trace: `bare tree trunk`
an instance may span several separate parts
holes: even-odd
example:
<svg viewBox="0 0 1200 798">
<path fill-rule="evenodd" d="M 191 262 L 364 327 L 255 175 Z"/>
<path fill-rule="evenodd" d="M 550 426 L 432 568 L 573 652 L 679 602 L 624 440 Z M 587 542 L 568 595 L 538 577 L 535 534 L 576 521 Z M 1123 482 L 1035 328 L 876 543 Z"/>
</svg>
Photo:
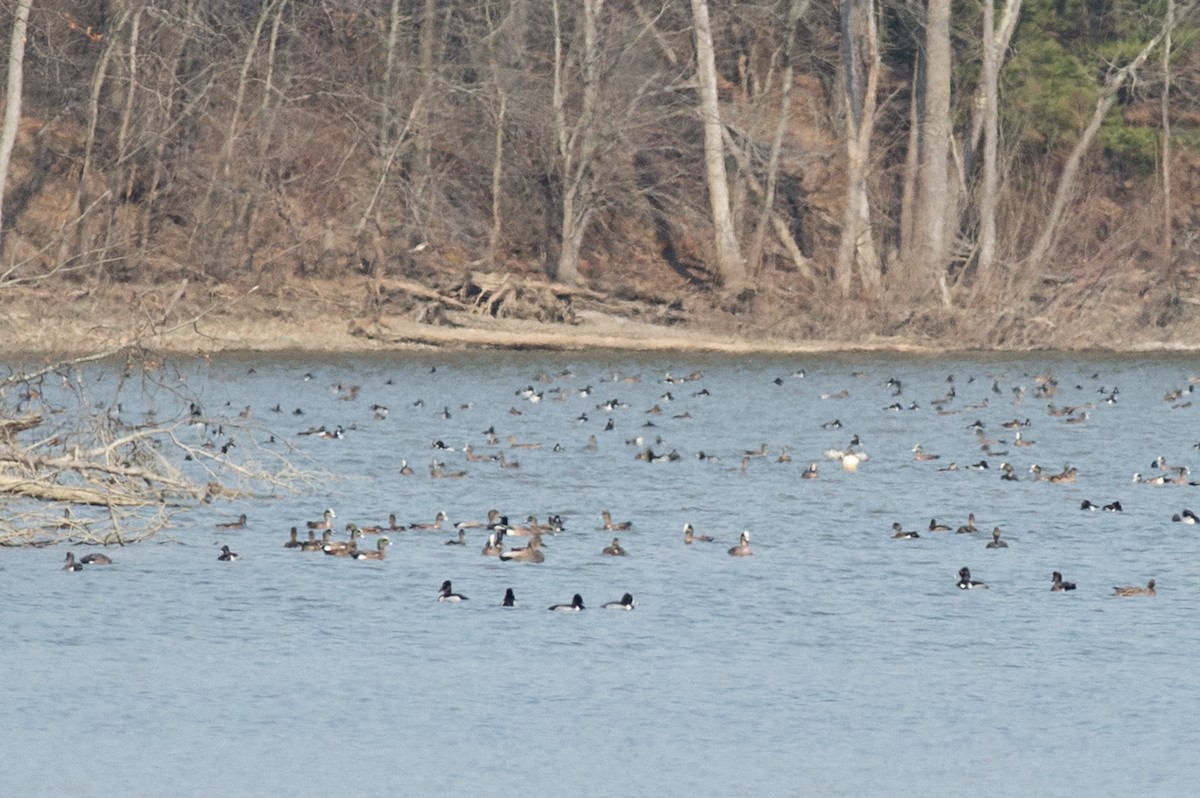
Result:
<svg viewBox="0 0 1200 798">
<path fill-rule="evenodd" d="M 580 108 L 574 124 L 567 124 L 566 77 L 559 0 L 552 3 L 555 30 L 554 51 L 554 112 L 562 180 L 560 253 L 554 278 L 574 285 L 580 282 L 579 263 L 583 237 L 593 211 L 594 178 L 591 165 L 596 151 L 596 110 L 599 92 L 599 67 L 600 47 L 597 29 L 599 16 L 604 0 L 583 0 L 583 34 L 584 44 L 581 59 L 582 82 Z"/>
<path fill-rule="evenodd" d="M 1100 129 L 1104 118 L 1115 103 L 1122 87 L 1134 77 L 1153 51 L 1173 29 L 1177 18 L 1188 18 L 1195 6 L 1189 3 L 1177 16 L 1173 15 L 1166 19 L 1159 31 L 1129 64 L 1108 74 L 1100 90 L 1091 120 L 1080 136 L 1063 168 L 1047 219 L 1029 255 L 1029 262 L 1035 269 L 1043 266 L 1056 243 L 1066 207 L 1073 195 L 1075 184 L 1083 158 Z"/>
<path fill-rule="evenodd" d="M 125 8 L 118 20 L 105 38 L 104 48 L 93 71 L 89 95 L 87 132 L 78 183 L 68 211 L 68 217 L 75 220 L 73 234 L 64 234 L 59 248 L 58 261 L 60 265 L 90 249 L 88 233 L 88 225 L 90 213 L 95 203 L 90 196 L 89 187 L 92 178 L 102 97 L 108 76 L 108 67 L 119 46 L 120 37 L 117 32 L 123 28 L 129 16 L 129 9 Z"/>
<path fill-rule="evenodd" d="M 980 198 L 980 225 L 978 269 L 982 280 L 986 282 L 992 270 L 995 256 L 997 188 L 998 82 L 998 49 L 995 41 L 993 0 L 983 0 L 983 71 L 981 85 L 984 106 L 982 115 L 984 144 L 983 177 Z"/>
<path fill-rule="evenodd" d="M 988 42 L 993 42 L 995 46 L 996 71 L 998 74 L 1004 54 L 1007 52 L 1018 21 L 1023 0 L 1005 0 L 1004 8 L 998 30 L 993 23 L 990 34 L 985 31 L 985 47 Z M 972 165 L 982 137 L 986 121 L 985 114 L 973 113 L 969 138 L 965 145 L 964 159 L 967 173 L 972 172 Z M 981 77 L 981 83 L 977 86 L 972 103 L 972 109 L 983 109 L 986 101 L 985 95 L 986 89 Z M 992 13 L 994 19 L 994 9 Z"/>
<path fill-rule="evenodd" d="M 740 293 L 747 285 L 746 269 L 733 224 L 726 171 L 713 42 L 708 12 L 707 0 L 691 0 L 695 38 L 700 107 L 704 130 L 705 168 L 715 240 L 717 264 L 725 289 L 731 293 Z"/>
<path fill-rule="evenodd" d="M 8 61 L 6 91 L 7 99 L 2 130 L 0 130 L 0 252 L 3 251 L 4 231 L 2 211 L 7 177 L 19 127 L 23 90 L 23 63 L 25 51 L 26 33 L 32 4 L 32 0 L 18 0 L 11 36 Z"/>
<path fill-rule="evenodd" d="M 875 114 L 879 66 L 874 0 L 843 0 L 841 9 L 843 53 L 845 74 L 844 90 L 847 160 L 846 194 L 840 243 L 836 268 L 838 290 L 843 298 L 850 297 L 854 263 L 858 263 L 864 294 L 870 298 L 879 294 L 881 280 L 880 262 L 875 248 L 871 224 L 867 177 Z"/>
<path fill-rule="evenodd" d="M 761 266 L 766 231 L 774 214 L 774 205 L 777 188 L 779 162 L 784 136 L 788 127 L 791 98 L 794 80 L 793 56 L 795 37 L 795 29 L 800 19 L 806 12 L 810 4 L 809 0 L 790 0 L 785 23 L 787 28 L 783 44 L 782 57 L 783 65 L 779 115 L 771 146 L 767 170 L 767 179 L 762 209 L 752 242 L 749 262 L 756 272 Z"/>
<path fill-rule="evenodd" d="M 386 152 L 391 138 L 393 86 L 395 73 L 396 56 L 401 25 L 401 0 L 392 0 L 388 17 L 388 28 L 384 61 L 384 68 L 381 82 L 380 115 L 377 148 L 380 155 Z"/>
<path fill-rule="evenodd" d="M 923 119 L 923 139 L 918 220 L 919 236 L 915 253 L 917 264 L 939 288 L 943 304 L 948 307 L 950 299 L 946 281 L 946 268 L 949 251 L 946 221 L 948 202 L 948 147 L 951 133 L 950 116 L 951 83 L 950 0 L 929 0 L 926 24 L 926 85 Z"/>
<path fill-rule="evenodd" d="M 900 244 L 898 256 L 889 265 L 890 284 L 895 285 L 899 284 L 907 288 L 916 282 L 915 253 L 917 238 L 917 213 L 918 177 L 922 136 L 921 121 L 921 87 L 923 83 L 923 58 L 918 54 L 912 69 L 909 115 L 909 131 L 905 155 L 900 212 L 899 234 Z"/>
<path fill-rule="evenodd" d="M 1173 249 L 1172 195 L 1170 99 L 1171 79 L 1170 63 L 1172 46 L 1172 31 L 1174 26 L 1175 6 L 1174 0 L 1168 0 L 1167 9 L 1167 33 L 1164 40 L 1163 63 L 1163 88 L 1161 102 L 1161 114 L 1163 130 L 1162 153 L 1163 205 L 1163 268 L 1169 274 L 1172 263 Z"/>
</svg>

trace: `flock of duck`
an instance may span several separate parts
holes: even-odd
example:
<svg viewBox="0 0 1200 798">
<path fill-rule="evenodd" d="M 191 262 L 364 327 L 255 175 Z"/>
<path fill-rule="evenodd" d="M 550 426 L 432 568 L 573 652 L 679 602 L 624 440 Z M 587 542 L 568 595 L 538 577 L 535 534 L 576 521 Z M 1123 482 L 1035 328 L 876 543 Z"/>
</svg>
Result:
<svg viewBox="0 0 1200 798">
<path fill-rule="evenodd" d="M 385 561 L 393 534 L 408 531 L 442 531 L 450 517 L 440 511 L 431 522 L 399 523 L 393 513 L 384 525 L 345 524 L 346 539 L 335 538 L 335 512 L 328 508 L 320 519 L 305 522 L 306 540 L 297 526 L 292 527 L 284 548 L 367 561 Z M 457 536 L 445 541 L 446 546 L 467 546 L 467 531 L 479 529 L 487 533 L 480 554 L 508 562 L 544 563 L 543 537 L 565 531 L 562 517 L 553 514 L 542 524 L 531 514 L 524 523 L 514 523 L 497 509 L 491 509 L 485 521 L 461 521 L 453 525 Z M 911 448 L 912 461 L 937 466 L 939 471 L 969 470 L 996 473 L 1002 481 L 1020 481 L 1018 469 L 1005 459 L 993 469 L 990 461 L 1008 456 L 1008 447 L 1029 451 L 1037 443 L 1028 437 L 1035 424 L 1030 418 L 1015 417 L 998 425 L 1013 435 L 1008 439 L 992 436 L 980 418 L 967 425 L 983 458 L 962 466 L 952 461 L 942 465 L 942 457 L 919 442 Z M 667 390 L 645 414 L 649 417 L 639 434 L 626 440 L 636 461 L 655 463 L 679 462 L 684 456 L 675 448 L 665 449 L 664 437 L 655 434 L 655 418 L 667 413 L 666 407 L 685 386 L 703 378 L 699 371 L 683 377 L 663 376 Z M 450 458 L 460 452 L 465 466 L 493 463 L 506 470 L 520 469 L 521 463 L 506 456 L 504 450 L 479 452 L 469 443 L 457 449 L 435 438 L 429 472 L 430 479 L 468 478 L 468 469 L 452 466 Z M 1046 415 L 1070 425 L 1089 424 L 1096 402 L 1058 407 L 1053 402 L 1059 385 L 1053 376 L 1033 377 L 1032 399 L 1047 402 Z M 856 472 L 871 460 L 858 435 L 853 435 L 846 447 L 825 449 L 822 457 L 844 472 Z M 991 398 L 971 404 L 960 401 L 954 375 L 949 375 L 946 394 L 929 402 L 937 416 L 952 416 L 988 408 Z M 1135 474 L 1132 482 L 1148 484 L 1193 484 L 1187 466 L 1168 464 L 1163 456 L 1151 463 L 1152 475 Z M 532 384 L 514 393 L 522 401 L 534 404 L 591 396 L 594 387 L 537 389 Z M 1080 469 L 1067 463 L 1060 471 L 1048 471 L 1035 462 L 1028 467 L 1029 479 L 1056 484 L 1075 483 Z M 771 457 L 771 447 L 764 443 L 731 456 L 736 465 L 727 470 L 745 473 L 755 463 Z M 360 427 L 355 423 L 309 427 L 297 434 L 327 440 L 341 440 Z M 901 381 L 892 377 L 884 384 L 895 400 L 881 409 L 892 413 L 921 410 L 920 402 L 899 399 L 905 391 Z M 966 523 L 954 528 L 931 518 L 925 532 L 981 533 L 971 512 Z M 595 406 L 596 411 L 607 415 L 603 431 L 614 431 L 613 412 L 629 408 L 629 403 L 612 397 Z M 112 563 L 105 554 L 91 554 L 76 561 L 71 552 L 63 569 L 76 572 L 86 566 Z M 1145 587 L 1117 586 L 1112 595 L 1125 597 L 1157 595 L 1153 578 Z M 969 567 L 960 568 L 955 585 L 962 590 L 985 589 L 989 585 L 972 577 Z M 615 521 L 608 510 L 600 512 L 603 531 L 619 533 L 631 530 L 632 521 Z M 737 544 L 726 550 L 732 558 L 752 556 L 749 529 L 742 531 Z M 1165 397 L 1176 407 L 1188 407 L 1193 385 L 1200 379 L 1192 378 L 1187 386 Z M 689 522 L 683 529 L 684 545 L 714 543 L 713 536 L 698 534 Z M 608 557 L 624 557 L 628 553 L 618 534 L 598 554 Z M 340 383 L 332 387 L 340 400 L 358 400 L 361 387 Z M 1051 592 L 1065 592 L 1077 588 L 1056 570 L 1051 574 Z M 921 533 L 894 522 L 891 537 L 903 540 L 919 540 Z M 1009 545 L 998 525 L 992 527 L 987 549 L 1006 549 Z M 1097 504 L 1083 500 L 1081 510 L 1123 511 L 1120 500 Z M 510 451 L 540 448 L 541 444 L 507 435 L 506 440 Z M 437 593 L 437 601 L 460 602 L 467 598 L 452 591 L 448 579 Z M 215 525 L 222 530 L 238 530 L 247 527 L 246 513 Z M 586 607 L 578 593 L 568 602 L 549 607 L 556 611 L 579 611 Z M 820 461 L 813 460 L 796 475 L 801 479 L 820 479 Z M 629 592 L 602 607 L 629 610 L 636 606 Z M 1027 398 L 1025 385 L 1011 387 L 1011 403 L 1018 409 Z M 1117 404 L 1118 389 L 1100 388 L 1100 404 Z M 1173 517 L 1172 521 L 1195 525 L 1200 519 L 1186 508 Z M 483 431 L 488 446 L 498 449 L 502 446 L 494 425 Z M 389 408 L 376 402 L 370 406 L 373 421 L 388 419 Z M 774 460 L 779 463 L 792 462 L 791 446 L 783 444 Z M 820 399 L 835 402 L 849 397 L 848 389 L 820 395 Z M 226 562 L 240 559 L 225 543 L 216 559 Z M 699 461 L 721 462 L 722 456 L 701 450 L 695 454 Z M 823 430 L 840 430 L 845 426 L 839 418 L 821 423 Z M 613 376 L 605 382 L 640 383 L 640 377 Z M 414 470 L 404 458 L 399 471 L 401 477 L 414 477 Z M 999 378 L 992 378 L 992 397 L 1004 395 Z M 511 587 L 500 603 L 504 606 L 516 606 Z M 707 387 L 689 393 L 697 401 L 710 395 Z M 374 546 L 360 546 L 364 536 L 376 536 Z M 437 415 L 448 420 L 453 415 L 447 405 Z M 540 384 L 556 379 L 543 373 L 535 377 Z M 587 410 L 574 420 L 582 425 L 589 422 Z M 597 435 L 589 435 L 587 448 L 597 448 Z M 688 420 L 690 412 L 671 414 L 671 419 Z M 799 369 L 787 379 L 803 379 L 806 373 Z M 190 413 L 198 418 L 201 408 L 193 403 Z M 521 415 L 524 411 L 512 406 L 509 415 Z M 778 386 L 787 382 L 782 376 L 773 381 Z M 249 419 L 249 406 L 238 415 Z M 564 370 L 556 378 L 574 376 Z M 271 411 L 284 412 L 278 403 Z M 525 545 L 510 545 L 519 538 Z M 292 416 L 304 415 L 298 407 Z"/>
</svg>

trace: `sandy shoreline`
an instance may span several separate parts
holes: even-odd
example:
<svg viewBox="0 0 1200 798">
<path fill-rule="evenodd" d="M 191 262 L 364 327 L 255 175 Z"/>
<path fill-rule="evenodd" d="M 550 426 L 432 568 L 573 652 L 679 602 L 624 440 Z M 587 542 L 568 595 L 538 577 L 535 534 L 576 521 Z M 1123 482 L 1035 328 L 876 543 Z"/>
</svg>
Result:
<svg viewBox="0 0 1200 798">
<path fill-rule="evenodd" d="M 0 340 L 8 357 L 49 361 L 117 351 L 130 345 L 165 354 L 192 355 L 244 352 L 370 353 L 391 351 L 496 349 L 562 351 L 607 350 L 654 352 L 799 355 L 856 351 L 937 354 L 973 351 L 1055 351 L 1125 353 L 1195 353 L 1200 346 L 1182 341 L 1130 341 L 1121 346 L 1101 345 L 984 348 L 965 346 L 960 342 L 873 335 L 841 340 L 828 338 L 801 340 L 709 331 L 694 325 L 656 325 L 597 310 L 578 310 L 575 325 L 501 318 L 465 311 L 444 311 L 436 324 L 418 322 L 415 315 L 383 314 L 371 319 L 361 316 L 362 294 L 343 285 L 341 292 L 324 285 L 320 290 L 260 292 L 218 286 L 191 298 L 169 287 L 125 288 L 97 294 L 80 290 L 48 296 L 46 290 L 6 289 L 8 301 L 0 310 Z"/>
</svg>

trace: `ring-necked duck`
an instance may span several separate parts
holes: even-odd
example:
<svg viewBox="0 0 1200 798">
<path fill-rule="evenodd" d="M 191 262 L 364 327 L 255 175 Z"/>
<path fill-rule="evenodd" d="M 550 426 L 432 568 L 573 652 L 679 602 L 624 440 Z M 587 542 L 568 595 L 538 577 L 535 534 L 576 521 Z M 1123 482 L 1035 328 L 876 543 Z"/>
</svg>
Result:
<svg viewBox="0 0 1200 798">
<path fill-rule="evenodd" d="M 570 604 L 559 604 L 551 605 L 548 609 L 552 611 L 565 612 L 576 612 L 581 611 L 585 608 L 581 594 L 575 593 Z"/>
<path fill-rule="evenodd" d="M 619 601 L 611 601 L 604 604 L 603 608 L 607 609 L 626 610 L 634 610 L 635 604 L 631 593 L 625 593 Z"/>
<path fill-rule="evenodd" d="M 749 556 L 752 554 L 749 543 L 750 537 L 750 531 L 744 530 L 741 534 L 740 539 L 738 544 L 728 550 L 730 556 L 740 557 Z"/>
<path fill-rule="evenodd" d="M 892 539 L 916 539 L 920 537 L 916 531 L 909 531 L 903 530 L 900 522 L 894 522 L 892 526 L 893 532 Z"/>
<path fill-rule="evenodd" d="M 1000 539 L 1001 533 L 1000 527 L 996 526 L 992 532 L 992 541 L 987 544 L 985 548 L 993 549 L 994 548 L 1008 548 L 1008 543 Z"/>
<path fill-rule="evenodd" d="M 611 544 L 602 550 L 602 554 L 612 556 L 623 556 L 627 553 L 620 544 L 618 538 L 614 538 Z"/>
<path fill-rule="evenodd" d="M 455 603 L 468 600 L 466 596 L 452 592 L 451 580 L 445 580 L 442 584 L 437 599 L 440 602 L 451 602 Z"/>
<path fill-rule="evenodd" d="M 1146 596 L 1156 596 L 1156 583 L 1155 579 L 1150 579 L 1146 587 L 1127 586 L 1121 587 L 1114 587 L 1114 595 L 1123 597 Z"/>
<path fill-rule="evenodd" d="M 986 583 L 972 580 L 969 568 L 964 566 L 958 572 L 959 579 L 957 583 L 957 587 L 964 590 L 973 589 L 985 589 L 988 587 Z"/>
<path fill-rule="evenodd" d="M 67 552 L 65 559 L 65 564 L 62 569 L 63 571 L 75 572 L 83 570 L 83 564 L 75 561 L 75 557 L 73 552 Z"/>
<path fill-rule="evenodd" d="M 1187 524 L 1195 524 L 1200 520 L 1192 510 L 1188 509 L 1184 509 L 1182 513 L 1174 514 L 1171 520 L 1174 522 L 1181 522 Z"/>
<path fill-rule="evenodd" d="M 239 559 L 241 556 L 231 551 L 228 545 L 223 545 L 217 559 L 220 561 L 234 561 Z"/>
<path fill-rule="evenodd" d="M 951 527 L 945 524 L 937 523 L 935 518 L 931 518 L 928 528 L 929 531 L 934 532 L 938 532 L 951 531 Z"/>
<path fill-rule="evenodd" d="M 385 535 L 377 540 L 377 546 L 375 550 L 354 551 L 351 556 L 357 560 L 383 560 L 386 556 L 385 549 L 390 545 L 390 541 Z"/>
<path fill-rule="evenodd" d="M 515 598 L 515 594 L 512 588 L 507 588 L 502 603 L 502 607 L 516 607 L 517 603 Z"/>
<path fill-rule="evenodd" d="M 1057 571 L 1052 572 L 1052 584 L 1051 591 L 1054 592 L 1071 591 L 1076 589 L 1076 584 L 1072 582 L 1068 582 L 1064 581 L 1061 573 Z"/>
</svg>

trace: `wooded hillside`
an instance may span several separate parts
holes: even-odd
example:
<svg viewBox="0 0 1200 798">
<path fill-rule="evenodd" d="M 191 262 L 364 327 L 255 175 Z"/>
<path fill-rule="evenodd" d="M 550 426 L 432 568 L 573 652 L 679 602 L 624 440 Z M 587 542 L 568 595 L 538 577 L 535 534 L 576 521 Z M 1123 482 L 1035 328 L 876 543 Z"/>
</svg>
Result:
<svg viewBox="0 0 1200 798">
<path fill-rule="evenodd" d="M 1200 81 L 1196 5 L 1178 0 L 841 0 L 832 4 L 799 0 L 261 0 L 249 3 L 226 0 L 8 1 L 0 14 L 10 40 L 0 161 L 7 170 L 0 221 L 0 293 L 19 284 L 92 289 L 123 285 L 260 286 L 265 294 L 316 279 L 361 286 L 364 315 L 420 310 L 432 322 L 443 299 L 477 311 L 570 321 L 573 301 L 627 300 L 646 318 L 797 337 L 911 334 L 977 345 L 1048 346 L 1158 329 L 1164 337 L 1195 335 L 1200 319 Z"/>
</svg>

